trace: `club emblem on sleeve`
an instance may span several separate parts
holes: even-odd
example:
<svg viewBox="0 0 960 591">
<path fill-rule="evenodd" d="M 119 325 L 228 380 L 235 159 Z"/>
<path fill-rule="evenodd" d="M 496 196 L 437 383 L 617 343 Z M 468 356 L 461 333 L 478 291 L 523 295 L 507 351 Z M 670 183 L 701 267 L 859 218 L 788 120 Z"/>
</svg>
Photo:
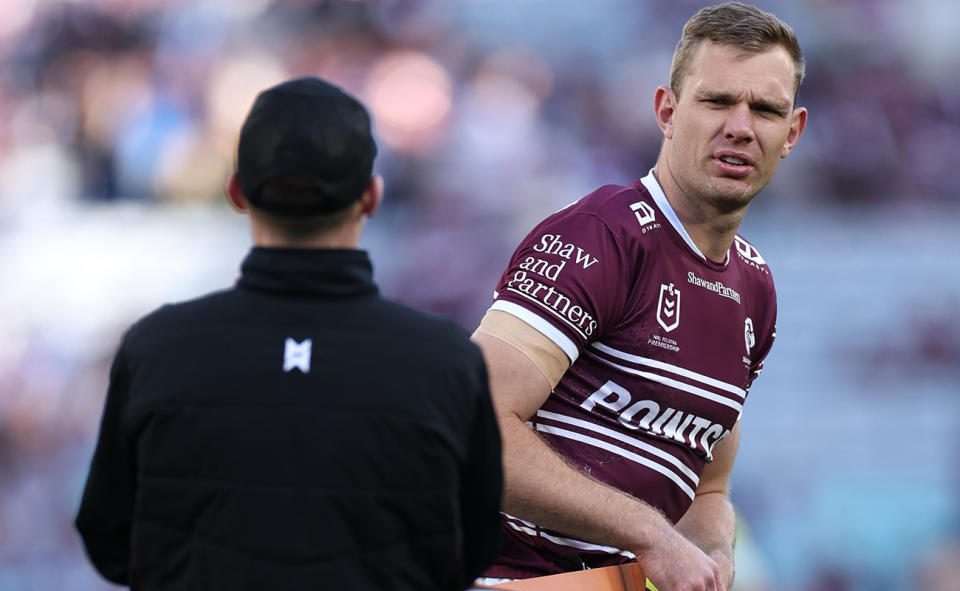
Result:
<svg viewBox="0 0 960 591">
<path fill-rule="evenodd" d="M 293 339 L 288 337 L 285 341 L 283 371 L 288 372 L 298 369 L 305 374 L 309 373 L 310 367 L 312 348 L 312 339 L 306 339 L 302 342 L 298 342 Z"/>
<path fill-rule="evenodd" d="M 669 332 L 675 329 L 679 324 L 680 290 L 674 287 L 673 282 L 668 285 L 661 283 L 657 308 L 657 320 L 660 325 L 665 331 Z"/>
<path fill-rule="evenodd" d="M 755 334 L 753 325 L 751 317 L 747 317 L 745 321 L 745 331 L 744 331 L 746 350 L 748 356 L 752 349 L 755 344 Z"/>
</svg>

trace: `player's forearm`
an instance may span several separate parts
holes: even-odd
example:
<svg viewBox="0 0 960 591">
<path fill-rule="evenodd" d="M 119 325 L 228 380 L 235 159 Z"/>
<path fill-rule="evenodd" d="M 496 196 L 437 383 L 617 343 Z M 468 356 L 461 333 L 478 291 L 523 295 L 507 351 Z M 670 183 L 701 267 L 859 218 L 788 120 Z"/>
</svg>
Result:
<svg viewBox="0 0 960 591">
<path fill-rule="evenodd" d="M 665 538 L 681 538 L 660 513 L 635 498 L 590 478 L 571 466 L 524 423 L 524 419 L 533 415 L 549 396 L 552 387 L 547 377 L 522 349 L 492 334 L 477 330 L 473 338 L 483 351 L 487 361 L 493 402 L 501 432 L 504 472 L 504 489 L 503 510 L 512 515 L 589 542 L 616 547 L 640 555 Z M 556 354 L 562 356 L 564 352 L 557 347 Z"/>
<path fill-rule="evenodd" d="M 718 491 L 705 494 L 698 494 L 691 506 L 680 521 L 676 525 L 676 529 L 695 544 L 715 561 L 720 568 L 724 581 L 728 588 L 732 585 L 735 571 L 734 562 L 735 531 L 736 525 L 734 509 L 725 492 Z"/>
<path fill-rule="evenodd" d="M 504 479 L 505 484 L 503 506 L 505 512 L 537 524 L 592 543 L 612 546 L 639 554 L 662 538 L 671 527 L 661 514 L 644 503 L 624 493 L 586 476 L 568 464 L 537 435 L 516 416 L 499 417 L 503 442 Z"/>
</svg>

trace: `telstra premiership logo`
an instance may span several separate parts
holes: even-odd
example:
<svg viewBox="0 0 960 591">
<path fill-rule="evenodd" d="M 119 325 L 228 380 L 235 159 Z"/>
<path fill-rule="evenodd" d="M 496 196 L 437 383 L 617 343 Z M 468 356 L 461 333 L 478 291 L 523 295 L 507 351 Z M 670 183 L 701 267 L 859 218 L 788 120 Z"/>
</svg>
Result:
<svg viewBox="0 0 960 591">
<path fill-rule="evenodd" d="M 680 290 L 674 287 L 673 282 L 668 285 L 661 284 L 657 308 L 657 320 L 660 325 L 665 331 L 669 332 L 677 328 L 679 324 Z"/>
</svg>

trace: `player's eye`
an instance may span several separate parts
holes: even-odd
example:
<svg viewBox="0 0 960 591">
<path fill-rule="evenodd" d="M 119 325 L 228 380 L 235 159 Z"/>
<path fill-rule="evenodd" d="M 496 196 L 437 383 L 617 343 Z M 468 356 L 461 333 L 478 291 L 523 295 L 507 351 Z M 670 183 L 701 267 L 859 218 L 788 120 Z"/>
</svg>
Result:
<svg viewBox="0 0 960 591">
<path fill-rule="evenodd" d="M 762 113 L 771 115 L 779 117 L 784 117 L 787 115 L 780 109 L 772 106 L 764 105 L 755 105 L 754 110 Z"/>
</svg>

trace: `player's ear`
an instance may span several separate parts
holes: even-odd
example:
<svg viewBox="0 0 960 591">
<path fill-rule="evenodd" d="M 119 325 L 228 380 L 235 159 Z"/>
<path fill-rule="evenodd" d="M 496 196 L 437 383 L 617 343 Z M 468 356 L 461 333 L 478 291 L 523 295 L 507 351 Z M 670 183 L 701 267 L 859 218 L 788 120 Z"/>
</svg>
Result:
<svg viewBox="0 0 960 591">
<path fill-rule="evenodd" d="M 656 91 L 654 104 L 656 120 L 663 134 L 666 139 L 671 139 L 673 134 L 674 126 L 674 117 L 677 101 L 677 97 L 671 88 L 664 86 L 659 86 Z"/>
<path fill-rule="evenodd" d="M 224 192 L 230 205 L 239 213 L 247 213 L 249 210 L 249 205 L 239 186 L 235 169 L 227 177 L 224 184 Z"/>
<path fill-rule="evenodd" d="M 382 176 L 374 174 L 372 177 L 369 185 L 361 197 L 361 212 L 368 217 L 372 217 L 382 201 L 384 182 Z"/>
<path fill-rule="evenodd" d="M 805 128 L 807 119 L 807 109 L 803 107 L 799 107 L 794 109 L 792 116 L 790 127 L 787 138 L 781 150 L 781 158 L 785 158 L 792 149 L 797 143 Z"/>
</svg>

